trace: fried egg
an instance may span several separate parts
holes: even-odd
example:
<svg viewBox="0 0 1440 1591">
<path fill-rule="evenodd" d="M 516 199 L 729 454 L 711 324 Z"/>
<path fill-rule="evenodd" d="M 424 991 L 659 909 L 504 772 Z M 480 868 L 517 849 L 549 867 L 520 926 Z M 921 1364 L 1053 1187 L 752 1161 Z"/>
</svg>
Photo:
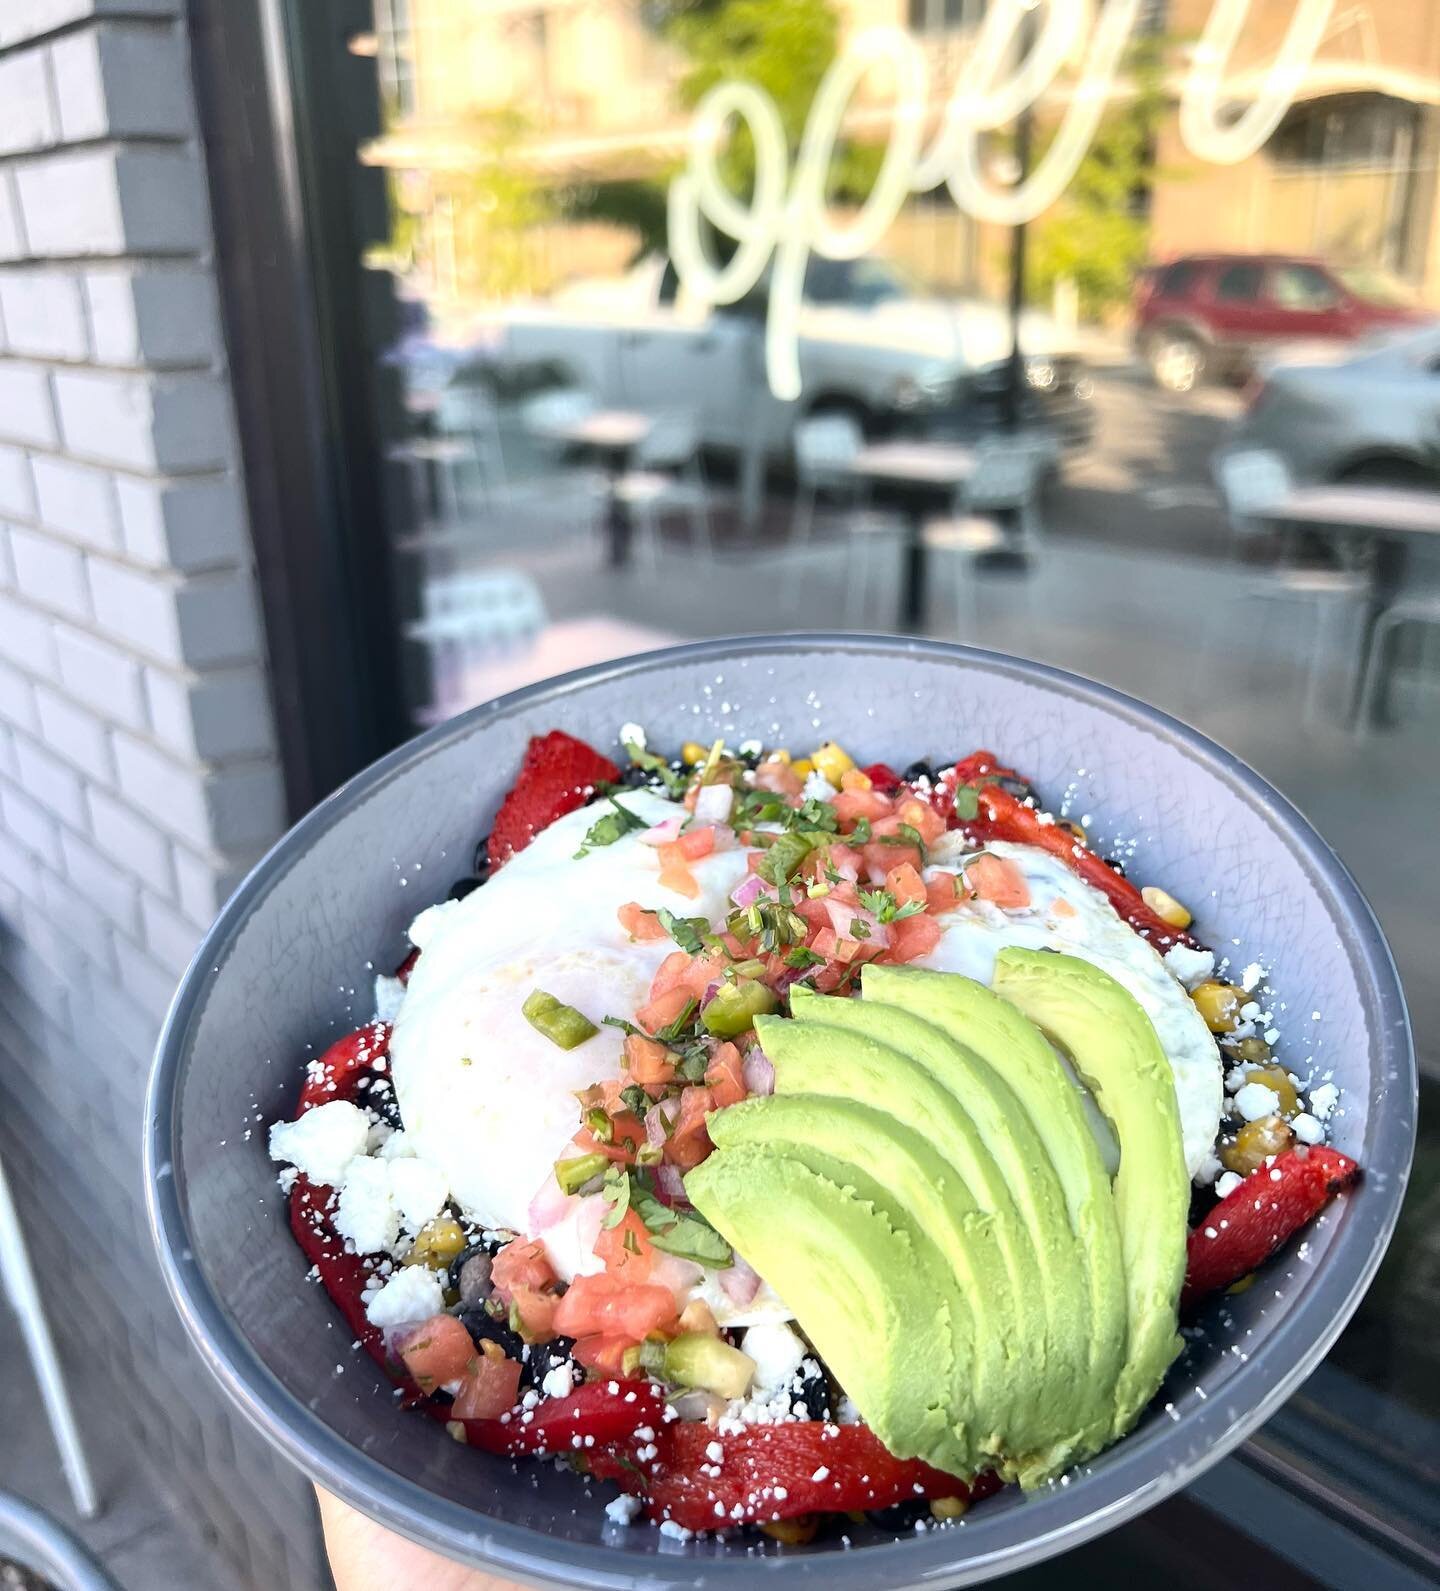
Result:
<svg viewBox="0 0 1440 1591">
<path fill-rule="evenodd" d="M 989 987 L 993 981 L 997 954 L 1008 946 L 1059 951 L 1087 961 L 1114 977 L 1135 999 L 1152 1022 L 1174 1074 L 1183 1145 L 1189 1172 L 1192 1178 L 1210 1156 L 1218 1132 L 1223 1099 L 1222 1067 L 1215 1041 L 1184 988 L 1152 946 L 1120 918 L 1108 901 L 1056 858 L 1032 846 L 992 840 L 984 849 L 1013 863 L 1025 877 L 1031 903 L 1023 908 L 1003 909 L 983 900 L 965 901 L 939 919 L 945 932 L 935 950 L 915 964 L 963 974 Z M 959 835 L 946 835 L 932 852 L 927 875 L 960 869 L 969 848 Z M 1088 1092 L 1078 1081 L 1089 1117 L 1112 1174 L 1119 1161 L 1114 1137 Z"/>
</svg>

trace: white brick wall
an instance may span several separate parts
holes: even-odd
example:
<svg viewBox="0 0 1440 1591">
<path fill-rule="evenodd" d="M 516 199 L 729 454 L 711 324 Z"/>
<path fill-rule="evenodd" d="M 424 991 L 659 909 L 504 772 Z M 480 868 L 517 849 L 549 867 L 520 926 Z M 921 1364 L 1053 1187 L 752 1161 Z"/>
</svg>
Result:
<svg viewBox="0 0 1440 1591">
<path fill-rule="evenodd" d="M 91 1426 L 113 1417 L 123 1450 L 159 1454 L 250 1584 L 315 1586 L 313 1545 L 278 1542 L 272 1519 L 304 1520 L 303 1489 L 241 1431 L 188 1353 L 147 1251 L 137 1153 L 145 1071 L 161 1017 L 201 934 L 245 870 L 282 827 L 284 805 L 211 252 L 213 245 L 180 0 L 0 0 L 0 1153 L 31 1205 L 74 1209 L 75 1255 L 51 1246 L 47 1270 L 80 1267 L 96 1281 L 96 1254 L 114 1259 L 113 1273 L 89 1288 L 78 1353 L 99 1351 L 123 1400 L 90 1412 Z"/>
</svg>

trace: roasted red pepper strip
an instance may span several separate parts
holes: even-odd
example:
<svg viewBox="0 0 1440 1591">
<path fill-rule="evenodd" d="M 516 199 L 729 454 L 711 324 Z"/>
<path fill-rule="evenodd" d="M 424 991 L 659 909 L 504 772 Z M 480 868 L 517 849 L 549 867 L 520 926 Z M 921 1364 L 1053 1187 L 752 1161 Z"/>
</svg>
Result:
<svg viewBox="0 0 1440 1591">
<path fill-rule="evenodd" d="M 900 789 L 902 782 L 901 778 L 888 764 L 878 762 L 865 767 L 862 771 L 870 780 L 873 788 L 881 794 L 890 795 Z"/>
<path fill-rule="evenodd" d="M 362 1256 L 347 1252 L 343 1241 L 334 1230 L 328 1208 L 333 1201 L 334 1189 L 311 1183 L 303 1174 L 297 1176 L 290 1195 L 290 1224 L 295 1240 L 318 1273 L 321 1283 L 343 1316 L 352 1334 L 381 1366 L 395 1372 L 386 1357 L 383 1331 L 368 1320 L 363 1301 L 363 1288 L 369 1274 Z M 419 1387 L 407 1382 L 418 1396 Z"/>
<path fill-rule="evenodd" d="M 1182 1311 L 1189 1309 L 1209 1295 L 1252 1273 L 1295 1233 L 1313 1220 L 1335 1193 L 1356 1179 L 1360 1169 L 1353 1159 L 1327 1147 L 1299 1147 L 1278 1155 L 1271 1166 L 1261 1166 L 1220 1202 L 1189 1235 L 1186 1276 L 1180 1302 Z"/>
<path fill-rule="evenodd" d="M 954 766 L 954 778 L 956 783 L 976 785 L 983 781 L 993 781 L 1001 778 L 1022 779 L 1020 775 L 1013 769 L 1000 764 L 995 754 L 987 749 L 980 749 L 961 759 Z"/>
<path fill-rule="evenodd" d="M 582 741 L 557 729 L 542 737 L 531 737 L 517 779 L 498 810 L 490 835 L 488 855 L 492 868 L 502 865 L 531 842 L 536 834 L 589 800 L 598 785 L 617 782 L 622 775 L 618 766 Z"/>
<path fill-rule="evenodd" d="M 393 975 L 403 986 L 407 986 L 411 975 L 420 955 L 419 947 L 414 947 L 397 967 Z"/>
<path fill-rule="evenodd" d="M 972 1499 L 999 1488 L 993 1477 L 984 1475 L 971 1485 L 918 1461 L 894 1458 L 868 1427 L 812 1421 L 746 1427 L 742 1432 L 721 1435 L 702 1422 L 674 1422 L 664 1427 L 655 1438 L 660 1452 L 651 1464 L 645 1495 L 647 1512 L 654 1521 L 672 1520 L 689 1530 L 713 1530 L 819 1512 L 879 1509 L 918 1497 Z M 724 1451 L 718 1463 L 709 1456 L 714 1442 Z"/>
<path fill-rule="evenodd" d="M 385 1075 L 388 1071 L 389 1024 L 372 1022 L 335 1043 L 319 1057 L 307 1064 L 305 1080 L 296 1112 L 297 1117 L 316 1106 L 337 1100 L 352 1100 L 359 1082 L 366 1075 Z"/>
<path fill-rule="evenodd" d="M 449 1421 L 464 1428 L 468 1444 L 506 1456 L 532 1455 L 587 1456 L 596 1450 L 619 1462 L 623 1454 L 643 1447 L 650 1438 L 636 1434 L 644 1430 L 652 1435 L 662 1426 L 665 1399 L 660 1387 L 648 1381 L 603 1379 L 585 1383 L 565 1398 L 541 1400 L 532 1411 L 515 1412 L 508 1422 L 497 1419 Z"/>
<path fill-rule="evenodd" d="M 996 839 L 1037 846 L 1066 864 L 1081 879 L 1104 894 L 1119 915 L 1143 937 L 1162 950 L 1178 944 L 1200 949 L 1197 939 L 1166 924 L 1147 906 L 1138 890 L 1055 821 L 1042 822 L 1040 814 L 997 785 L 986 785 L 977 790 L 978 816 L 960 820 L 960 825 L 972 839 Z"/>
</svg>

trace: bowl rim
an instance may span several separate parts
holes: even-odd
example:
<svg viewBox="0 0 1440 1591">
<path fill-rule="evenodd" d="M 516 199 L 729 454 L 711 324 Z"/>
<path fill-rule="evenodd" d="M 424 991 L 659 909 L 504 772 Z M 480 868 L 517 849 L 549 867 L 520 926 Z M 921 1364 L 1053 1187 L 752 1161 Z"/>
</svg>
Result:
<svg viewBox="0 0 1440 1591">
<path fill-rule="evenodd" d="M 1082 674 L 991 650 L 920 638 L 819 631 L 712 638 L 607 661 L 525 686 L 435 725 L 357 773 L 292 826 L 252 868 L 201 942 L 174 995 L 159 1037 L 146 1102 L 143 1154 L 147 1215 L 167 1287 L 193 1344 L 244 1417 L 309 1477 L 390 1529 L 452 1557 L 538 1585 L 570 1585 L 578 1572 L 594 1587 L 742 1586 L 761 1574 L 787 1576 L 794 1584 L 909 1587 L 969 1584 L 1040 1561 L 1116 1527 L 1188 1484 L 1261 1425 L 1318 1365 L 1354 1312 L 1377 1269 L 1398 1219 L 1414 1147 L 1418 1080 L 1412 1034 L 1398 971 L 1374 912 L 1347 867 L 1299 809 L 1245 762 L 1174 716 Z M 596 683 L 635 677 L 678 663 L 721 663 L 820 651 L 956 662 L 1065 692 L 1170 740 L 1239 793 L 1302 855 L 1354 937 L 1356 983 L 1371 996 L 1375 1014 L 1372 1071 L 1387 1070 L 1391 1081 L 1387 1112 L 1371 1124 L 1372 1157 L 1388 1174 L 1345 1206 L 1344 1220 L 1325 1262 L 1325 1286 L 1311 1286 L 1227 1381 L 1227 1397 L 1195 1401 L 1168 1426 L 1125 1438 L 1099 1472 L 1082 1468 L 1072 1484 L 1044 1492 L 1049 1528 L 1037 1536 L 1030 1506 L 960 1530 L 930 1531 L 847 1554 L 827 1551 L 791 1556 L 732 1555 L 709 1541 L 674 1553 L 571 1541 L 486 1516 L 482 1510 L 443 1498 L 353 1446 L 286 1389 L 230 1319 L 194 1259 L 175 1163 L 187 1034 L 232 939 L 272 884 L 325 832 L 395 774 L 482 726 Z M 1156 1462 L 1151 1455 L 1184 1431 L 1187 1456 Z M 977 1553 L 967 1550 L 976 1533 L 995 1538 Z"/>
</svg>

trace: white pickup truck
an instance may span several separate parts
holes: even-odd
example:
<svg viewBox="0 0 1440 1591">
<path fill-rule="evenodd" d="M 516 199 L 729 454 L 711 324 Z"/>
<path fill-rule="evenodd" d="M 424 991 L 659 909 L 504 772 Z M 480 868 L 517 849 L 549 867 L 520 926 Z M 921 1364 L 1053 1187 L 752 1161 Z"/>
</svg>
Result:
<svg viewBox="0 0 1440 1591">
<path fill-rule="evenodd" d="M 763 362 L 764 283 L 749 300 L 716 309 L 688 302 L 667 260 L 650 255 L 621 277 L 576 282 L 547 298 L 508 305 L 499 324 L 501 360 L 519 367 L 541 361 L 555 365 L 605 406 L 688 411 L 698 419 L 702 443 L 713 450 L 756 450 L 788 460 L 796 421 L 815 412 L 850 411 L 869 434 L 949 425 L 981 431 L 993 425 L 1010 345 L 1009 318 L 1003 306 L 924 294 L 884 259 L 811 260 L 799 322 L 800 400 L 780 401 L 768 389 Z M 1029 310 L 1020 319 L 1031 407 L 1067 445 L 1089 437 L 1088 385 L 1053 320 Z"/>
</svg>

